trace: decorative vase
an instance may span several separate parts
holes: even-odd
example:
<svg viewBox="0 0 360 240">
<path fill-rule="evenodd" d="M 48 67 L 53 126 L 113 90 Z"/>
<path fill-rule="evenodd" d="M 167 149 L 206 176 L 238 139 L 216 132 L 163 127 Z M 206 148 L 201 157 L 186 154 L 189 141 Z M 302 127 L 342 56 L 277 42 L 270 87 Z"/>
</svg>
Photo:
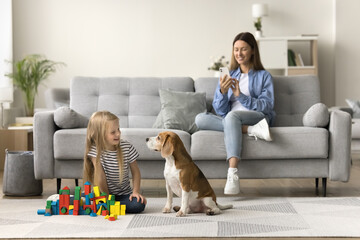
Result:
<svg viewBox="0 0 360 240">
<path fill-rule="evenodd" d="M 257 30 L 256 32 L 255 30 L 255 38 L 261 38 L 262 36 L 262 31 L 261 30 Z"/>
</svg>

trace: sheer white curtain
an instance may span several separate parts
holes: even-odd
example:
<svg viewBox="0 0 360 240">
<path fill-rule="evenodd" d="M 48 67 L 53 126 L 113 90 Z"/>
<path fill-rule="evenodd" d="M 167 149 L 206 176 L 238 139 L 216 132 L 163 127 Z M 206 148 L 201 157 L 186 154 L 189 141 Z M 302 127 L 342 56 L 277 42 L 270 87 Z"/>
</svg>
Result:
<svg viewBox="0 0 360 240">
<path fill-rule="evenodd" d="M 12 86 L 12 81 L 8 78 L 3 75 L 12 71 L 12 65 L 5 61 L 12 61 L 13 52 L 12 29 L 12 0 L 1 0 L 0 3 L 0 60 L 0 87 Z"/>
<path fill-rule="evenodd" d="M 7 72 L 8 73 L 12 72 L 12 64 L 10 64 L 6 61 L 12 61 L 13 52 L 12 29 L 12 0 L 0 0 L 0 99 L 1 109 L 0 113 L 1 117 L 1 127 L 5 126 L 4 125 L 4 119 L 6 115 L 3 108 L 9 108 L 10 104 L 13 100 L 13 87 L 11 79 L 4 76 Z"/>
</svg>

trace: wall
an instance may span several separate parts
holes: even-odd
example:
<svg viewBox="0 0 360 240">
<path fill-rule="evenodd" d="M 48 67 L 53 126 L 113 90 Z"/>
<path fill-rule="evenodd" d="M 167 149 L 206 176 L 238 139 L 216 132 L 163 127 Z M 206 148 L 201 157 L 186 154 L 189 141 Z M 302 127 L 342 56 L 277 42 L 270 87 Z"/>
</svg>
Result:
<svg viewBox="0 0 360 240">
<path fill-rule="evenodd" d="M 336 14 L 336 50 L 335 54 L 336 78 L 336 105 L 347 106 L 345 102 L 345 98 L 360 100 L 360 70 L 359 66 L 360 60 L 360 33 L 358 25 L 359 21 L 358 12 L 360 8 L 360 1 L 356 0 L 338 0 L 336 4 L 337 13 Z"/>
<path fill-rule="evenodd" d="M 19 59 L 29 53 L 40 53 L 52 60 L 65 62 L 67 66 L 58 70 L 45 85 L 49 87 L 69 87 L 70 79 L 75 75 L 99 76 L 189 76 L 194 78 L 213 75 L 207 68 L 210 63 L 210 57 L 225 55 L 228 60 L 230 58 L 232 40 L 237 33 L 244 31 L 254 32 L 251 11 L 252 0 L 85 0 L 13 0 L 14 40 L 14 58 Z M 334 1 L 324 0 L 287 0 L 258 0 L 269 4 L 269 16 L 263 19 L 264 36 L 292 36 L 306 33 L 319 34 L 319 76 L 321 81 L 322 101 L 330 106 L 335 103 L 334 76 Z M 43 95 L 44 85 L 39 90 L 39 95 L 36 101 L 36 107 L 45 107 Z"/>
</svg>

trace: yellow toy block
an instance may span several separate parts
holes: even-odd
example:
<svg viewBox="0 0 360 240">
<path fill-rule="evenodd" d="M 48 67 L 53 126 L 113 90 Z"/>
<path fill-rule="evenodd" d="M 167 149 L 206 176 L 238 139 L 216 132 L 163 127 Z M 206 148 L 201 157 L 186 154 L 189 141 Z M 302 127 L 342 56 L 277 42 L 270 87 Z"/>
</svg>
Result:
<svg viewBox="0 0 360 240">
<path fill-rule="evenodd" d="M 94 194 L 95 197 L 99 197 L 100 195 L 100 191 L 98 186 L 94 186 L 93 188 Z"/>
<path fill-rule="evenodd" d="M 102 212 L 103 206 L 100 206 L 100 207 L 96 214 L 98 215 L 102 215 Z"/>
<path fill-rule="evenodd" d="M 118 201 L 116 201 L 114 206 L 115 206 L 114 210 L 116 211 L 114 212 L 113 213 L 113 214 L 118 215 L 120 215 L 120 202 Z"/>
<path fill-rule="evenodd" d="M 103 218 L 106 219 L 110 218 L 109 217 L 109 215 L 107 215 Z"/>
<path fill-rule="evenodd" d="M 69 205 L 69 210 L 73 210 L 74 209 L 74 205 Z"/>
<path fill-rule="evenodd" d="M 126 205 L 122 204 L 124 205 L 121 205 L 121 214 L 119 215 L 125 215 L 126 209 Z"/>
<path fill-rule="evenodd" d="M 119 215 L 120 215 L 120 202 L 115 202 L 115 205 L 111 205 L 110 208 L 110 214 Z"/>
</svg>

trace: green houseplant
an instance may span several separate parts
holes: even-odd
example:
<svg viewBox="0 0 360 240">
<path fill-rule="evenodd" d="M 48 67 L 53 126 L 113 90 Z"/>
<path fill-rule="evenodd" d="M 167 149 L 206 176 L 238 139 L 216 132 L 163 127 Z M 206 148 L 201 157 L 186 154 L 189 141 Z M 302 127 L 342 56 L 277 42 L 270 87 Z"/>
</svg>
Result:
<svg viewBox="0 0 360 240">
<path fill-rule="evenodd" d="M 38 91 L 38 86 L 52 74 L 56 71 L 56 67 L 60 65 L 66 65 L 61 62 L 56 62 L 46 59 L 45 56 L 34 54 L 25 56 L 22 60 L 20 60 L 14 63 L 14 69 L 13 73 L 6 74 L 6 76 L 12 79 L 14 85 L 24 92 L 25 98 L 25 107 L 27 116 L 34 116 L 34 107 L 35 97 Z"/>
</svg>

